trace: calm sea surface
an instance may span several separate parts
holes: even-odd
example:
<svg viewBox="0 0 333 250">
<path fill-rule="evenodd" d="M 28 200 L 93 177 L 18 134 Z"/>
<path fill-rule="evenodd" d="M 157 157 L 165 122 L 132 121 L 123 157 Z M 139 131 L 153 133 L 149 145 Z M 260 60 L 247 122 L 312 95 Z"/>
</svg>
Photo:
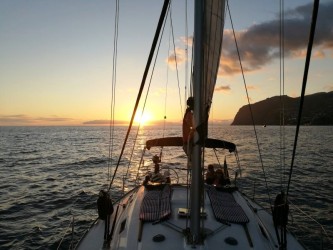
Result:
<svg viewBox="0 0 333 250">
<path fill-rule="evenodd" d="M 106 127 L 0 127 L 0 249 L 57 249 L 61 241 L 60 249 L 69 249 L 72 236 L 75 243 L 97 216 L 96 202 L 99 190 L 109 186 L 109 173 L 113 174 L 113 168 L 108 169 L 109 155 L 116 162 L 126 130 L 124 127 L 117 127 L 114 132 L 113 153 L 109 154 L 110 129 Z M 309 249 L 329 249 L 333 249 L 333 185 L 333 127 L 301 127 L 290 189 L 291 212 L 289 225 Z M 237 144 L 243 174 L 237 183 L 246 194 L 254 198 L 266 208 L 270 208 L 268 202 L 274 200 L 281 187 L 281 183 L 287 183 L 287 177 L 281 173 L 289 171 L 295 127 L 285 127 L 285 157 L 281 157 L 280 127 L 257 127 L 258 138 L 265 172 L 264 177 L 252 126 L 219 126 L 215 125 L 210 131 L 210 136 L 231 141 Z M 180 127 L 173 127 L 164 132 L 161 128 L 145 127 L 140 132 L 132 157 L 130 151 L 133 147 L 133 134 L 129 140 L 129 149 L 125 152 L 119 171 L 125 173 L 132 158 L 134 163 L 129 169 L 130 175 L 136 176 L 135 166 L 141 153 L 144 140 L 162 136 L 180 136 Z M 182 165 L 186 160 L 181 151 L 166 154 L 164 159 L 173 158 Z M 326 235 L 314 220 L 321 223 L 329 236 L 321 240 L 321 235 Z M 119 192 L 120 180 L 119 178 L 113 191 L 115 198 Z M 265 177 L 270 191 L 265 191 Z M 74 219 L 74 234 L 72 234 L 72 223 Z M 281 162 L 285 164 L 285 168 L 281 168 Z"/>
</svg>

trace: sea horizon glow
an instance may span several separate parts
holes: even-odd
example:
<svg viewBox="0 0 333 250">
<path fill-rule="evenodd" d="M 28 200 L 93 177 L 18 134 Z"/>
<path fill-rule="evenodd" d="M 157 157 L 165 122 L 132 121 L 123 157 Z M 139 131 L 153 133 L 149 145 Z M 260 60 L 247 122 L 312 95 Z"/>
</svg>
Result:
<svg viewBox="0 0 333 250">
<path fill-rule="evenodd" d="M 5 0 L 0 3 L 0 126 L 88 126 L 110 125 L 111 109 L 114 30 L 115 2 L 102 0 L 90 1 L 31 1 Z M 134 122 L 138 123 L 145 98 L 147 99 L 143 120 L 144 125 L 162 124 L 163 121 L 180 124 L 185 108 L 185 82 L 190 80 L 189 71 L 192 46 L 193 24 L 193 1 L 188 1 L 188 34 L 185 33 L 185 1 L 173 1 L 171 9 L 173 32 L 169 16 L 166 24 L 151 82 L 149 94 L 146 98 L 146 92 L 150 79 L 150 74 Z M 229 3 L 251 103 L 281 94 L 280 79 L 279 42 L 279 2 L 262 0 L 248 1 L 234 0 Z M 120 1 L 116 84 L 114 118 L 116 125 L 128 125 L 133 109 L 163 2 L 154 0 L 130 1 Z M 312 0 L 296 0 L 291 2 L 285 1 L 285 11 L 284 94 L 293 97 L 300 97 L 306 52 L 311 20 Z M 215 122 L 231 123 L 239 108 L 247 104 L 247 100 L 232 33 L 230 19 L 226 13 L 225 28 L 221 61 L 210 117 Z M 306 94 L 333 91 L 333 38 L 332 1 L 323 0 L 320 5 Z M 186 56 L 186 41 L 188 41 L 188 56 Z M 177 74 L 174 53 L 177 57 Z"/>
</svg>

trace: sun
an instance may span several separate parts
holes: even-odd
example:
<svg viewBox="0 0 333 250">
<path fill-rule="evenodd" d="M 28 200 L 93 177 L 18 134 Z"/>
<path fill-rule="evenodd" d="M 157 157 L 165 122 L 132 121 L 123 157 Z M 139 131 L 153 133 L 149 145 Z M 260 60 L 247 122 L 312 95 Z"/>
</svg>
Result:
<svg viewBox="0 0 333 250">
<path fill-rule="evenodd" d="M 138 111 L 135 116 L 134 121 L 136 124 L 140 124 L 141 126 L 148 125 L 149 125 L 149 123 L 152 119 L 152 115 L 148 112 L 145 111 L 142 116 L 142 113 L 138 113 Z"/>
</svg>

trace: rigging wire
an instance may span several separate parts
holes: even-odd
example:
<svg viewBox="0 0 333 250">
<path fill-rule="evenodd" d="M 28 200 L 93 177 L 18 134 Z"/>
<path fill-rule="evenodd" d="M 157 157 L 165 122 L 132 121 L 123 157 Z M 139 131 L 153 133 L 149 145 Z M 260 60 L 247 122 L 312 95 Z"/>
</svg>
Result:
<svg viewBox="0 0 333 250">
<path fill-rule="evenodd" d="M 166 117 L 167 101 L 168 91 L 169 75 L 169 68 L 168 64 L 166 68 L 167 70 L 166 75 L 165 92 L 164 109 L 164 114 L 163 131 L 163 137 L 165 136 L 166 124 L 167 115 Z M 168 59 L 170 56 L 170 52 L 171 28 L 171 20 L 170 22 L 170 26 L 169 35 L 168 42 L 169 40 L 168 47 Z M 172 17 L 171 12 L 172 11 L 169 11 L 170 21 Z M 172 5 L 172 2 L 171 3 Z"/>
<path fill-rule="evenodd" d="M 322 234 L 323 232 L 325 236 L 329 239 L 330 239 L 330 237 L 324 226 L 310 215 L 306 212 L 299 208 L 298 205 L 294 204 L 293 202 L 289 201 L 289 202 L 293 207 L 294 208 L 297 210 L 307 218 L 311 220 L 315 223 L 320 227 Z"/>
<path fill-rule="evenodd" d="M 113 144 L 115 121 L 115 96 L 116 84 L 117 62 L 117 50 L 118 38 L 119 16 L 119 0 L 116 1 L 115 16 L 114 37 L 113 59 L 112 80 L 112 85 L 111 102 L 111 106 L 109 130 L 109 148 L 108 169 L 108 180 L 110 180 L 110 170 L 112 163 L 113 154 L 113 150 L 114 144 Z"/>
<path fill-rule="evenodd" d="M 305 96 L 305 92 L 307 81 L 308 74 L 310 63 L 312 49 L 314 38 L 316 25 L 317 17 L 319 6 L 319 0 L 315 0 L 314 3 L 312 15 L 312 19 L 309 37 L 309 40 L 307 49 L 307 53 L 305 63 L 302 86 L 300 102 L 299 110 L 295 135 L 294 144 L 291 163 L 288 182 L 287 189 L 287 199 L 289 193 L 291 178 L 293 170 L 295 156 L 296 152 L 298 137 L 300 125 L 302 114 L 304 100 Z"/>
<path fill-rule="evenodd" d="M 284 197 L 284 192 L 283 188 L 285 181 L 285 166 L 284 162 L 285 158 L 285 143 L 284 138 L 285 140 L 284 119 L 285 114 L 284 111 L 284 0 L 280 0 L 280 15 L 279 20 L 280 18 L 279 30 L 280 34 L 279 36 L 280 70 L 280 117 L 280 127 L 279 125 L 280 131 L 280 184 L 281 194 L 277 195 L 275 200 L 274 207 L 274 213 L 278 209 L 276 204 L 279 196 Z M 277 213 L 273 214 L 273 219 L 276 237 L 278 241 L 280 248 L 284 249 L 284 247 L 286 244 L 286 224 L 280 227 L 280 234 L 278 228 L 278 223 L 274 222 L 274 217 Z M 288 207 L 287 200 L 284 200 L 281 208 L 286 211 Z M 288 212 L 284 212 L 288 217 Z"/>
<path fill-rule="evenodd" d="M 279 39 L 280 45 L 279 43 L 280 51 L 280 169 L 281 169 L 280 173 L 281 175 L 280 180 L 281 190 L 283 189 L 283 185 L 285 182 L 285 118 L 285 76 L 284 53 L 284 0 L 280 0 L 280 41 Z"/>
<path fill-rule="evenodd" d="M 164 117 L 163 124 L 163 134 L 162 138 L 163 137 L 165 136 L 166 124 L 167 114 L 166 116 L 167 112 L 167 102 L 168 90 L 169 74 L 169 67 L 167 66 L 166 80 L 165 85 L 165 90 L 164 107 L 164 115 L 163 119 Z M 170 45 L 170 41 L 169 43 L 168 53 L 168 57 L 169 59 Z M 169 42 L 170 40 L 170 33 L 169 35 Z"/>
<path fill-rule="evenodd" d="M 151 48 L 148 58 L 144 73 L 142 79 L 138 95 L 135 104 L 128 129 L 126 134 L 120 154 L 118 160 L 114 173 L 110 182 L 109 189 L 110 190 L 112 186 L 114 180 L 123 154 L 125 149 L 126 144 L 133 124 L 134 119 L 141 97 L 145 84 L 145 83 L 149 69 L 158 40 L 159 34 L 167 12 L 167 10 L 169 7 L 170 0 L 165 0 L 163 6 L 159 20 L 154 37 Z"/>
<path fill-rule="evenodd" d="M 62 233 L 63 233 L 63 234 L 58 245 L 56 249 L 57 250 L 61 249 L 61 246 L 64 240 L 67 235 L 68 231 L 69 230 L 72 225 L 73 227 L 74 221 L 74 215 L 72 221 L 71 219 L 68 225 Z M 70 243 L 70 248 L 68 249 L 71 249 L 71 247 L 73 244 L 73 242 Z"/>
<path fill-rule="evenodd" d="M 185 96 L 185 102 L 188 99 L 187 90 L 189 82 L 188 81 L 188 56 L 189 58 L 188 51 L 188 38 L 189 40 L 188 33 L 188 1 L 186 0 L 185 3 L 185 57 L 186 55 L 185 62 Z"/>
<path fill-rule="evenodd" d="M 191 72 L 190 76 L 191 74 L 190 83 L 190 88 L 189 93 L 190 91 L 190 96 L 193 96 L 193 74 L 194 76 L 193 72 L 194 64 L 193 66 L 194 60 L 194 46 L 192 46 L 191 59 Z M 195 40 L 192 40 L 192 44 L 194 41 Z"/>
<path fill-rule="evenodd" d="M 280 0 L 279 3 L 279 76 L 280 94 L 279 92 L 280 98 L 280 103 L 279 124 L 280 122 L 279 131 L 279 138 L 280 146 L 279 144 L 280 162 L 280 186 L 281 194 L 277 195 L 274 205 L 274 211 L 275 213 L 277 208 L 276 203 L 279 196 L 284 196 L 284 191 L 283 189 L 285 181 L 284 174 L 285 176 L 285 143 L 284 138 L 285 140 L 284 119 L 285 114 L 284 111 L 284 0 Z M 281 249 L 283 249 L 286 244 L 285 233 L 286 233 L 286 229 L 285 225 L 280 227 L 280 233 L 279 233 L 277 224 L 274 220 L 274 224 L 275 232 L 276 236 Z M 288 206 L 286 201 L 284 201 L 282 207 L 283 208 Z M 285 212 L 287 217 L 288 212 Z M 274 212 L 272 217 L 274 218 Z"/>
<path fill-rule="evenodd" d="M 269 202 L 271 206 L 271 210 L 272 208 L 272 204 L 269 190 L 267 180 L 266 174 L 264 166 L 261 152 L 259 142 L 257 133 L 255 125 L 254 120 L 253 114 L 251 106 L 248 92 L 246 82 L 243 68 L 238 45 L 235 33 L 232 19 L 231 14 L 229 3 L 229 1 L 226 1 L 229 15 L 231 23 L 233 34 L 237 51 L 238 58 L 242 74 L 243 81 L 249 106 L 250 113 L 255 135 L 257 145 L 259 156 L 260 161 L 264 177 L 264 178 L 266 189 L 268 196 Z"/>
<path fill-rule="evenodd" d="M 172 37 L 174 53 L 174 56 L 176 67 L 178 88 L 179 99 L 180 101 L 181 113 L 183 117 L 183 111 L 181 97 L 180 85 L 178 69 L 177 56 L 175 44 L 175 39 L 174 35 L 173 28 L 172 18 L 170 18 L 171 29 L 172 33 Z"/>
<path fill-rule="evenodd" d="M 139 117 L 143 117 L 143 116 L 145 109 L 152 80 L 159 52 L 161 43 L 165 28 L 166 22 L 166 18 L 163 23 L 162 32 L 159 39 L 157 50 L 157 53 L 156 51 L 153 67 L 150 76 L 150 78 L 147 90 L 145 97 L 144 103 L 142 109 L 141 116 Z M 129 171 L 129 166 L 130 168 L 132 158 L 136 144 L 138 135 L 140 131 L 141 125 L 141 120 L 140 120 L 136 133 L 134 140 L 133 146 L 131 152 L 130 158 L 126 174 L 125 176 L 127 176 Z M 170 10 L 170 8 L 168 8 L 167 12 L 171 11 Z M 160 156 L 161 158 L 162 152 L 162 151 L 161 151 Z"/>
<path fill-rule="evenodd" d="M 188 96 L 188 85 L 190 85 L 190 93 L 192 89 L 190 84 L 192 84 L 188 82 L 188 43 L 189 39 L 188 34 L 188 1 L 186 0 L 185 3 L 185 42 L 186 40 L 185 47 L 186 60 L 185 65 L 185 81 L 184 92 L 185 90 L 184 97 L 184 104 L 186 108 L 186 103 L 189 96 L 192 96 L 191 92 Z M 186 206 L 188 212 L 190 207 L 189 204 L 189 183 L 191 171 L 187 171 L 186 178 L 187 187 L 186 188 Z M 186 224 L 185 228 L 188 228 L 189 220 L 188 216 L 186 216 Z M 182 113 L 182 108 L 181 110 L 181 115 Z M 192 48 L 193 50 L 193 45 Z"/>
</svg>

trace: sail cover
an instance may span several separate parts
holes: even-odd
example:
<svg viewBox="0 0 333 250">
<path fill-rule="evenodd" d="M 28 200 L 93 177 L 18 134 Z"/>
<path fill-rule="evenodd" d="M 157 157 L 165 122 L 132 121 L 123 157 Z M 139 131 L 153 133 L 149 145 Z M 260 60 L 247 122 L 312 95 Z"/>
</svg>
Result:
<svg viewBox="0 0 333 250">
<path fill-rule="evenodd" d="M 198 0 L 198 4 L 203 8 L 202 13 L 200 10 L 195 14 L 200 17 L 196 19 L 194 37 L 194 60 L 193 77 L 194 113 L 194 118 L 195 128 L 198 133 L 198 137 L 195 141 L 196 144 L 202 145 L 208 134 L 208 123 L 209 113 L 212 102 L 215 85 L 219 68 L 222 45 L 224 24 L 225 1 L 221 0 L 206 0 L 202 2 Z"/>
<path fill-rule="evenodd" d="M 203 70 L 204 74 L 203 78 L 203 84 L 206 85 L 205 102 L 207 108 L 211 104 L 219 67 L 223 36 L 224 23 L 224 19 L 225 1 L 217 0 L 206 0 L 204 15 L 203 47 L 204 52 L 203 59 Z"/>
<path fill-rule="evenodd" d="M 182 137 L 163 137 L 165 138 L 160 138 L 148 140 L 146 142 L 146 147 L 149 151 L 151 147 L 173 147 L 171 146 L 181 147 L 183 146 L 183 142 Z M 208 148 L 220 148 L 229 150 L 229 152 L 233 152 L 236 150 L 236 146 L 234 143 L 222 140 L 214 139 L 207 138 L 205 141 L 205 147 Z"/>
</svg>

